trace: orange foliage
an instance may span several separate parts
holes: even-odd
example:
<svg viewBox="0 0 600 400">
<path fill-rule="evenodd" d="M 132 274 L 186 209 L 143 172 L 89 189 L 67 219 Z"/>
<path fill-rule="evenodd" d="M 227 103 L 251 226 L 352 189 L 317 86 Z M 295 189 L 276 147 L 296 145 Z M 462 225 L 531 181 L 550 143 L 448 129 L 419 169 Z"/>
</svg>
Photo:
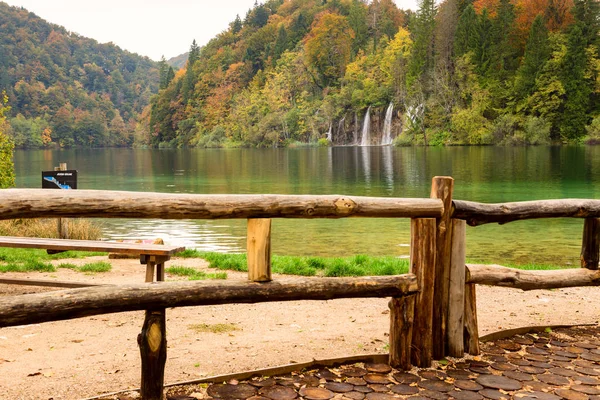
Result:
<svg viewBox="0 0 600 400">
<path fill-rule="evenodd" d="M 473 5 L 477 14 L 481 14 L 483 10 L 487 8 L 488 14 L 490 18 L 495 18 L 497 14 L 497 10 L 501 0 L 476 0 Z"/>
<path fill-rule="evenodd" d="M 546 18 L 547 26 L 550 31 L 559 31 L 571 24 L 574 20 L 570 10 L 573 8 L 573 0 L 510 0 L 515 7 L 515 12 L 516 16 L 515 23 L 515 36 L 518 41 L 520 46 L 524 46 L 529 34 L 534 19 L 539 13 Z M 487 8 L 490 18 L 495 18 L 501 0 L 476 0 L 473 5 L 477 13 L 480 15 L 484 8 Z M 548 13 L 548 8 L 552 1 L 554 8 L 554 13 Z"/>
</svg>

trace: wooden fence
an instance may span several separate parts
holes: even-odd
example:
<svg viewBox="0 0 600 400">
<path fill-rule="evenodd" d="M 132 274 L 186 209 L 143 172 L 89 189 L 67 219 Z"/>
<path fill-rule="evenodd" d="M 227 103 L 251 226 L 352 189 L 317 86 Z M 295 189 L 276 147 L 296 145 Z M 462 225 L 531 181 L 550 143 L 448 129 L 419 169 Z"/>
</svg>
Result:
<svg viewBox="0 0 600 400">
<path fill-rule="evenodd" d="M 558 287 L 599 285 L 598 264 L 600 241 L 600 200 L 565 200 L 495 204 L 485 204 L 452 200 L 454 180 L 449 177 L 433 177 L 430 199 L 381 198 L 340 196 L 233 195 L 207 195 L 96 191 L 45 191 L 34 189 L 12 189 L 0 191 L 0 219 L 51 217 L 153 218 L 176 219 L 247 219 L 248 282 L 159 282 L 152 284 L 100 286 L 0 298 L 0 327 L 69 319 L 92 315 L 146 309 L 146 317 L 138 340 L 142 361 L 141 395 L 143 399 L 162 399 L 166 348 L 165 308 L 174 307 L 275 301 L 373 297 L 390 297 L 390 365 L 401 369 L 430 366 L 433 359 L 479 353 L 475 283 L 520 288 L 525 290 Z M 344 218 L 349 217 L 411 218 L 411 256 L 409 274 L 387 277 L 296 279 L 271 281 L 271 218 Z M 585 218 L 582 251 L 582 269 L 554 271 L 517 271 L 499 266 L 465 265 L 466 224 L 474 226 L 493 222 L 504 223 L 521 219 L 568 217 Z"/>
</svg>

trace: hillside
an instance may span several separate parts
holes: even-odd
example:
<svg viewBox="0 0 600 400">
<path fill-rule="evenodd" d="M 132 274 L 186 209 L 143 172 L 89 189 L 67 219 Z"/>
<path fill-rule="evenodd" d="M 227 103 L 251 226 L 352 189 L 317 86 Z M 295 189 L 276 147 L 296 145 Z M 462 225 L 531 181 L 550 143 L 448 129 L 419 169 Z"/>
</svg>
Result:
<svg viewBox="0 0 600 400">
<path fill-rule="evenodd" d="M 137 120 L 152 96 L 158 89 L 158 64 L 147 58 L 123 50 L 111 43 L 103 44 L 67 31 L 62 27 L 47 22 L 24 9 L 0 3 L 0 91 L 5 90 L 12 108 L 9 117 L 9 132 L 13 137 L 17 147 L 69 146 L 128 146 L 133 143 Z"/>
<path fill-rule="evenodd" d="M 166 61 L 168 65 L 174 68 L 174 70 L 178 70 L 184 68 L 187 62 L 189 52 L 185 52 L 185 53 L 179 55 L 171 58 L 167 60 Z"/>
<path fill-rule="evenodd" d="M 270 0 L 254 6 L 245 17 L 232 21 L 228 29 L 209 42 L 200 52 L 196 45 L 191 46 L 186 70 L 163 76 L 164 86 L 153 100 L 148 118 L 144 119 L 146 144 L 163 147 L 184 146 L 216 147 L 227 146 L 284 146 L 302 142 L 369 145 L 390 143 L 403 145 L 579 143 L 600 141 L 600 111 L 599 2 L 594 0 L 444 0 L 438 4 L 433 0 L 420 0 L 418 12 L 399 10 L 392 0 Z"/>
</svg>

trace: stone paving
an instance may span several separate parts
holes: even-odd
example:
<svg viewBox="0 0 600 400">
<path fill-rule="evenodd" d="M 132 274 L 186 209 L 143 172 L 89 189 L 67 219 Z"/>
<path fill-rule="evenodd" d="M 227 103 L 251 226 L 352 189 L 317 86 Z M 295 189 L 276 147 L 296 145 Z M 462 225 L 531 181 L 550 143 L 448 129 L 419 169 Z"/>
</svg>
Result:
<svg viewBox="0 0 600 400">
<path fill-rule="evenodd" d="M 281 376 L 214 384 L 188 385 L 169 389 L 167 400 L 213 399 L 228 400 L 292 400 L 296 399 L 319 400 L 344 400 L 449 399 L 537 399 L 600 400 L 600 326 L 559 329 L 543 333 L 519 335 L 506 339 L 482 343 L 482 355 L 458 360 L 450 359 L 436 364 L 434 368 L 424 369 L 415 368 L 408 373 L 391 369 L 387 364 L 353 364 L 334 368 L 306 371 Z"/>
</svg>

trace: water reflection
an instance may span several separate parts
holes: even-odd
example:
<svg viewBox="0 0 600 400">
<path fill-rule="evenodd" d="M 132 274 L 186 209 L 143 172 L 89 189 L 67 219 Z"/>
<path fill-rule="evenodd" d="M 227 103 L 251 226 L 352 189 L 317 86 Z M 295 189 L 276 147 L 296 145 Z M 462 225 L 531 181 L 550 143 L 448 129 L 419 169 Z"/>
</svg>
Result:
<svg viewBox="0 0 600 400">
<path fill-rule="evenodd" d="M 60 162 L 68 162 L 68 167 L 79 170 L 78 188 L 95 189 L 207 194 L 228 193 L 328 194 L 400 197 L 429 197 L 431 178 L 436 175 L 449 175 L 455 178 L 454 198 L 486 202 L 497 202 L 560 198 L 600 198 L 600 147 L 501 147 L 401 148 L 372 146 L 366 147 L 301 148 L 293 149 L 232 149 L 210 150 L 91 149 L 15 151 L 17 187 L 41 187 L 41 170 L 51 169 Z M 410 242 L 408 220 L 347 219 L 343 220 L 275 220 L 273 232 L 273 251 L 279 254 L 302 254 L 341 255 L 363 253 L 405 256 L 408 250 L 404 245 Z M 530 261 L 578 262 L 582 220 L 561 220 L 515 221 L 504 226 L 492 225 L 468 229 L 467 256 L 472 259 Z M 245 221 L 143 221 L 106 220 L 104 229 L 107 237 L 151 238 L 161 236 L 188 246 L 223 251 L 242 251 L 245 247 Z"/>
</svg>

